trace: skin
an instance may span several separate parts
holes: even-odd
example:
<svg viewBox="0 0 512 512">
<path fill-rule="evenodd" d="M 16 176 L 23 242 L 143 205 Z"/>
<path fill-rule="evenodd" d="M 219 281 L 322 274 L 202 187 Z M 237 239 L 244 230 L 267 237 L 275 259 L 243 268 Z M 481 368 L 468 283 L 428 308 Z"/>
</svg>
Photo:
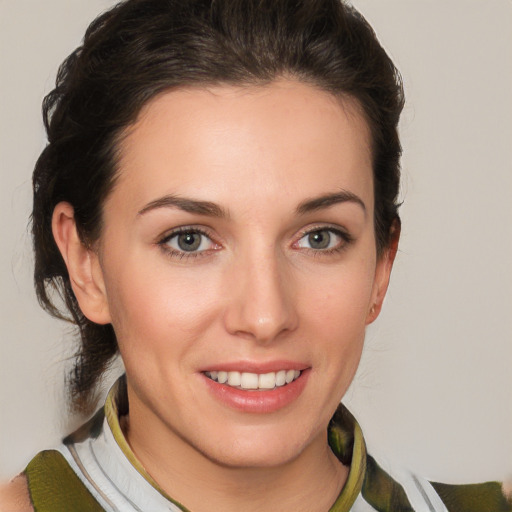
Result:
<svg viewBox="0 0 512 512">
<path fill-rule="evenodd" d="M 30 500 L 27 481 L 25 476 L 19 475 L 7 484 L 0 484 L 0 512 L 30 512 L 34 510 L 30 502 Z"/>
<path fill-rule="evenodd" d="M 104 230 L 93 249 L 82 246 L 76 232 L 71 204 L 60 203 L 54 211 L 53 233 L 68 267 L 74 290 L 84 314 L 96 323 L 113 323 L 127 374 L 130 411 L 124 430 L 135 455 L 164 490 L 193 511 L 272 509 L 279 502 L 279 510 L 325 511 L 332 505 L 346 480 L 348 469 L 340 464 L 328 448 L 326 426 L 352 380 L 361 356 L 366 325 L 377 317 L 386 292 L 398 238 L 397 231 L 390 247 L 377 258 L 373 218 L 374 202 L 368 128 L 355 103 L 292 80 L 282 80 L 265 86 L 190 88 L 165 93 L 148 103 L 122 140 L 118 182 L 104 205 Z M 219 399 L 204 371 L 239 366 L 257 368 L 293 364 L 301 366 L 301 393 L 271 412 L 243 410 Z M 197 252 L 181 251 L 175 229 L 185 229 L 202 242 Z M 326 249 L 316 247 L 309 234 L 331 239 Z M 197 203 L 183 203 L 183 197 L 208 203 L 210 207 L 197 212 Z M 328 196 L 331 200 L 317 202 L 315 209 L 310 201 Z"/>
</svg>

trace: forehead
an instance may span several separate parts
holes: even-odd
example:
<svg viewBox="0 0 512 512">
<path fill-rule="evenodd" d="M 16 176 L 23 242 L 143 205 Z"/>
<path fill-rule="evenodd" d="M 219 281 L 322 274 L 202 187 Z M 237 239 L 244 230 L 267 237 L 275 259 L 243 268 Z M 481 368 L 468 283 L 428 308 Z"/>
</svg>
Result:
<svg viewBox="0 0 512 512">
<path fill-rule="evenodd" d="M 331 192 L 335 189 L 348 189 L 372 203 L 373 194 L 369 130 L 356 102 L 349 99 L 341 99 L 310 85 L 284 80 L 261 86 L 218 86 L 206 88 L 193 87 L 174 90 L 159 95 L 144 107 L 135 123 L 127 130 L 120 145 L 119 177 L 118 184 L 140 206 L 154 199 L 156 194 L 192 195 L 218 201 L 232 200 L 235 188 L 239 197 L 258 195 L 269 200 L 278 192 L 302 195 Z"/>
</svg>

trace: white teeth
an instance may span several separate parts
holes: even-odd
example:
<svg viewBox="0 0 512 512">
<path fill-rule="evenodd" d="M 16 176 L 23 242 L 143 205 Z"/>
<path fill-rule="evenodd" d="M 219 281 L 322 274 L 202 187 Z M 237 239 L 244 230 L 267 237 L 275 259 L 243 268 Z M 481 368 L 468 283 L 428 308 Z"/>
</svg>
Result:
<svg viewBox="0 0 512 512">
<path fill-rule="evenodd" d="M 276 373 L 276 386 L 283 386 L 285 383 L 286 385 L 286 370 L 281 370 Z"/>
<path fill-rule="evenodd" d="M 292 382 L 300 376 L 301 372 L 298 370 L 279 370 L 281 371 L 262 374 L 232 371 L 228 372 L 222 371 L 215 371 L 205 372 L 205 375 L 217 382 L 241 389 L 250 390 L 258 390 L 256 389 L 267 390 L 273 389 L 276 387 L 281 387 Z"/>
<path fill-rule="evenodd" d="M 258 383 L 259 379 L 257 374 L 245 372 L 241 374 L 241 385 L 242 389 L 258 389 Z"/>
<path fill-rule="evenodd" d="M 265 374 L 260 374 L 259 376 L 258 383 L 258 387 L 261 389 L 273 389 L 276 385 L 276 374 L 273 372 Z"/>
<path fill-rule="evenodd" d="M 295 371 L 293 370 L 289 370 L 287 371 L 286 372 L 286 378 L 285 376 L 286 382 L 287 384 L 291 383 L 294 380 L 295 376 Z"/>
<path fill-rule="evenodd" d="M 228 372 L 228 378 L 227 383 L 231 386 L 235 387 L 241 385 L 241 375 L 240 373 L 235 371 L 230 371 L 232 372 Z"/>
</svg>

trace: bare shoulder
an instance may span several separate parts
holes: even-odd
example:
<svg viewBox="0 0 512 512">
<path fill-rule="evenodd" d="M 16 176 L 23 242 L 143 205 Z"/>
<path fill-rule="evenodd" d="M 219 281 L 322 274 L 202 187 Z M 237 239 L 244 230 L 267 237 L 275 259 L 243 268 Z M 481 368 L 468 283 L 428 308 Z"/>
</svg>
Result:
<svg viewBox="0 0 512 512">
<path fill-rule="evenodd" d="M 24 475 L 19 475 L 7 484 L 0 484 L 0 512 L 33 512 L 33 508 L 30 501 L 27 479 Z"/>
<path fill-rule="evenodd" d="M 511 478 L 505 481 L 502 485 L 502 487 L 503 493 L 510 503 L 512 504 L 512 476 Z"/>
</svg>

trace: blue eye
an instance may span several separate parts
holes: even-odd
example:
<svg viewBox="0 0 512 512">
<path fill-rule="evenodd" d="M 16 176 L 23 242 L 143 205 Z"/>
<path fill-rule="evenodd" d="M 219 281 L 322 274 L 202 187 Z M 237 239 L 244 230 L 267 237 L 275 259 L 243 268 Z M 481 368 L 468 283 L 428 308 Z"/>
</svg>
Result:
<svg viewBox="0 0 512 512">
<path fill-rule="evenodd" d="M 215 246 L 214 242 L 206 235 L 196 230 L 188 230 L 186 231 L 182 231 L 172 234 L 162 241 L 162 244 L 179 253 L 196 253 L 205 251 L 214 248 Z"/>
<path fill-rule="evenodd" d="M 300 239 L 297 244 L 298 247 L 322 251 L 340 248 L 348 241 L 348 237 L 342 233 L 331 228 L 325 228 L 321 229 L 317 229 L 304 234 Z"/>
</svg>

